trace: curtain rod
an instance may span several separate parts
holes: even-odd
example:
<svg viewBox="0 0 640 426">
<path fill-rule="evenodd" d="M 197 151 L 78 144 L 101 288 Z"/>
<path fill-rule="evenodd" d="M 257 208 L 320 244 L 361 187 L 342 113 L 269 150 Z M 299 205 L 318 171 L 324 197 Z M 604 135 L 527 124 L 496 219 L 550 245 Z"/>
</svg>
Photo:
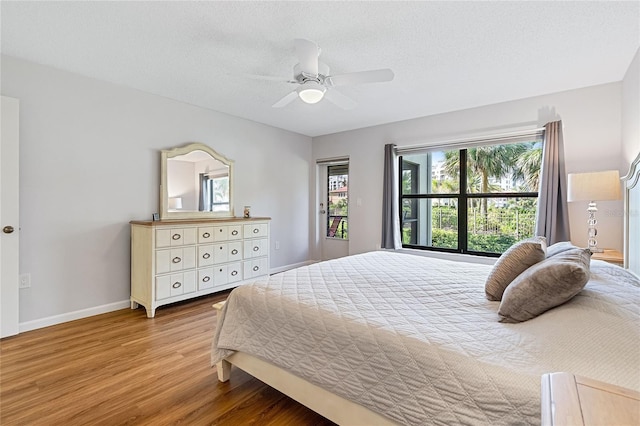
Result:
<svg viewBox="0 0 640 426">
<path fill-rule="evenodd" d="M 475 137 L 471 137 L 434 142 L 427 145 L 423 144 L 402 146 L 397 148 L 398 153 L 427 149 L 431 147 L 439 149 L 443 148 L 459 146 L 468 143 L 473 143 L 473 145 L 478 145 L 502 140 L 506 140 L 521 137 L 536 136 L 540 135 L 545 131 L 545 127 L 528 130 L 509 132 L 498 134 Z"/>
</svg>

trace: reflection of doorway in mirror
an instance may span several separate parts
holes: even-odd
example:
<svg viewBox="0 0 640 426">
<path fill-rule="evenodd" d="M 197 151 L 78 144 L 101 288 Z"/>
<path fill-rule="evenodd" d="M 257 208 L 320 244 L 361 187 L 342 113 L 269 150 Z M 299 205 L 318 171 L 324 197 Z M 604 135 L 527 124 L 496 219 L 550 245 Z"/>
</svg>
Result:
<svg viewBox="0 0 640 426">
<path fill-rule="evenodd" d="M 199 211 L 210 211 L 214 212 L 221 211 L 229 211 L 229 183 L 228 174 L 221 175 L 201 173 L 200 176 L 200 196 Z"/>
</svg>

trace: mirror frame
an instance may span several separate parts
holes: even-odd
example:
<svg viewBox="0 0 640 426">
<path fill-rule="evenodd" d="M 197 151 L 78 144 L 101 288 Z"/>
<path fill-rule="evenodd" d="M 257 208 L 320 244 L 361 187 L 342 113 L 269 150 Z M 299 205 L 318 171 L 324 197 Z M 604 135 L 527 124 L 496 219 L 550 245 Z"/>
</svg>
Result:
<svg viewBox="0 0 640 426">
<path fill-rule="evenodd" d="M 234 161 L 229 159 L 213 150 L 208 146 L 202 143 L 190 143 L 183 146 L 161 151 L 161 173 L 160 196 L 160 220 L 175 219 L 196 219 L 219 218 L 225 218 L 234 217 L 233 194 L 233 179 Z M 229 170 L 229 212 L 214 212 L 192 211 L 179 212 L 169 211 L 168 207 L 167 178 L 167 160 L 182 155 L 198 150 L 206 152 L 215 159 L 228 166 Z"/>
</svg>

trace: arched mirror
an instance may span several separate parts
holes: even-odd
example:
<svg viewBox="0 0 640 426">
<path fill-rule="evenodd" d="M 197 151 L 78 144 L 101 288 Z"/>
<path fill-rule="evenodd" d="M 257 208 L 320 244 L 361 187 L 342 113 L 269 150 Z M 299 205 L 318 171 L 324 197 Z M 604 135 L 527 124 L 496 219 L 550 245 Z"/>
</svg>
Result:
<svg viewBox="0 0 640 426">
<path fill-rule="evenodd" d="M 206 145 L 199 143 L 193 143 L 169 150 L 161 150 L 160 219 L 186 219 L 228 217 L 233 217 L 233 161 L 214 151 Z"/>
</svg>

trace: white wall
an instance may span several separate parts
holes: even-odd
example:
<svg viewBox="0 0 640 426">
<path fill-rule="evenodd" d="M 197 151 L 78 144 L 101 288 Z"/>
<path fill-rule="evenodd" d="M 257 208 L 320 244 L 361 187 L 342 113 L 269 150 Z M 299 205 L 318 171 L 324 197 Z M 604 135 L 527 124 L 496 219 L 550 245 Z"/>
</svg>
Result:
<svg viewBox="0 0 640 426">
<path fill-rule="evenodd" d="M 251 205 L 253 216 L 272 216 L 272 245 L 279 240 L 281 249 L 272 251 L 271 269 L 308 260 L 309 199 L 311 139 L 301 135 L 123 87 L 9 57 L 2 56 L 2 94 L 20 99 L 20 272 L 31 273 L 32 287 L 20 292 L 20 323 L 127 300 L 130 295 L 130 237 L 128 221 L 135 219 L 147 220 L 158 210 L 160 150 L 191 142 L 203 142 L 235 162 L 235 213 L 242 214 L 242 205 Z"/>
<path fill-rule="evenodd" d="M 546 123 L 559 119 L 563 119 L 567 172 L 595 171 L 621 168 L 621 82 L 603 85 L 442 114 L 313 138 L 313 160 L 344 156 L 350 156 L 350 207 L 349 230 L 351 254 L 374 250 L 380 245 L 384 143 L 392 143 L 401 146 L 425 144 L 471 136 L 540 127 Z M 622 250 L 622 202 L 599 202 L 599 246 Z M 586 217 L 587 203 L 570 203 L 571 240 L 576 244 L 586 247 Z M 318 243 L 312 239 L 311 255 L 318 259 Z M 315 223 L 316 215 L 312 213 L 310 220 Z M 315 191 L 315 181 L 310 188 Z M 359 198 L 361 205 L 354 203 Z"/>
<path fill-rule="evenodd" d="M 622 85 L 622 141 L 623 161 L 622 166 L 623 174 L 627 173 L 631 163 L 640 152 L 640 47 L 625 75 Z"/>
</svg>

